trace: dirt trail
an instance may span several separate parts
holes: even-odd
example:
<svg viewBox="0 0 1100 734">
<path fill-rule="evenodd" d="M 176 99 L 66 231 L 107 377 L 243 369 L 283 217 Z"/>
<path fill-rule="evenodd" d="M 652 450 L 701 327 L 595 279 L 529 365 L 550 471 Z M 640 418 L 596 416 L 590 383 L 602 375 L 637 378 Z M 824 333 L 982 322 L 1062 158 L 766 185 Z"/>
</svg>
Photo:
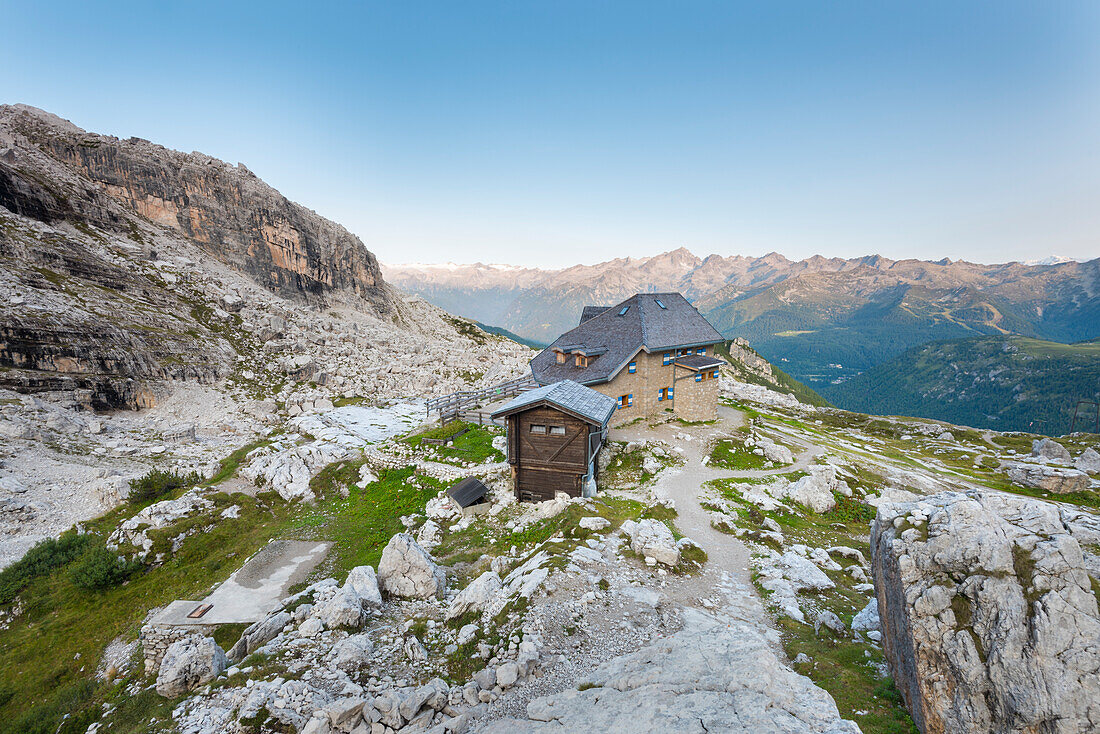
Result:
<svg viewBox="0 0 1100 734">
<path fill-rule="evenodd" d="M 719 406 L 719 423 L 702 426 L 685 426 L 678 423 L 667 423 L 654 428 L 642 425 L 612 430 L 610 439 L 624 441 L 658 439 L 683 450 L 684 465 L 662 470 L 652 488 L 656 497 L 673 499 L 678 515 L 676 523 L 678 529 L 702 547 L 708 553 L 708 561 L 699 577 L 700 591 L 708 592 L 716 587 L 725 590 L 727 598 L 742 596 L 744 603 L 738 605 L 741 618 L 763 621 L 764 610 L 751 585 L 750 551 L 747 546 L 737 538 L 714 529 L 711 525 L 709 514 L 699 505 L 704 483 L 714 479 L 729 478 L 762 477 L 805 469 L 823 449 L 783 432 L 783 439 L 802 448 L 794 464 L 773 469 L 745 470 L 730 470 L 711 467 L 703 463 L 707 447 L 720 438 L 730 436 L 745 422 L 745 416 L 741 411 L 725 406 Z M 751 600 L 744 598 L 745 590 L 752 590 Z M 731 588 L 740 593 L 732 595 L 728 593 Z"/>
</svg>

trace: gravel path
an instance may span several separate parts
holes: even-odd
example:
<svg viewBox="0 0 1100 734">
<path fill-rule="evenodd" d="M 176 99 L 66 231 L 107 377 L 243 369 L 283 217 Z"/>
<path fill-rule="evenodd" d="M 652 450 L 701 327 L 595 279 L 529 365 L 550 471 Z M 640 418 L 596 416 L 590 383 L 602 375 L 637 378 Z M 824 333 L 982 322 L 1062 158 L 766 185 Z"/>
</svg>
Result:
<svg viewBox="0 0 1100 734">
<path fill-rule="evenodd" d="M 746 421 L 743 412 L 727 406 L 719 406 L 719 423 L 702 426 L 687 426 L 677 423 L 666 423 L 655 428 L 639 425 L 613 430 L 610 437 L 614 440 L 627 441 L 658 439 L 683 450 L 684 465 L 666 469 L 660 473 L 652 490 L 656 497 L 673 499 L 678 515 L 676 523 L 678 529 L 702 547 L 708 553 L 708 561 L 698 579 L 702 589 L 685 588 L 684 592 L 709 591 L 732 581 L 741 588 L 752 589 L 749 549 L 742 541 L 712 528 L 709 513 L 700 506 L 703 485 L 710 480 L 725 478 L 756 478 L 802 470 L 808 467 L 824 449 L 782 431 L 784 440 L 801 448 L 794 464 L 771 469 L 729 470 L 707 466 L 703 462 L 709 448 L 716 440 L 732 435 Z M 753 605 L 738 605 L 742 612 L 758 622 L 764 617 L 763 606 L 758 601 Z M 697 606 L 697 601 L 685 600 L 690 606 Z"/>
</svg>

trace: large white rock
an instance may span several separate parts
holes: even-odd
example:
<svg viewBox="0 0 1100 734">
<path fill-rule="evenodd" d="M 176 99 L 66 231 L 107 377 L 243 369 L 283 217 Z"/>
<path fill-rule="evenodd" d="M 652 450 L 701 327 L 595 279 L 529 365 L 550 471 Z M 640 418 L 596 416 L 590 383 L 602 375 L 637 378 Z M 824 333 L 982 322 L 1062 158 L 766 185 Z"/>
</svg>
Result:
<svg viewBox="0 0 1100 734">
<path fill-rule="evenodd" d="M 590 676 L 585 690 L 574 689 L 532 700 L 527 707 L 528 720 L 504 719 L 493 722 L 478 731 L 484 734 L 607 734 L 611 732 L 724 732 L 728 734 L 759 734 L 770 732 L 833 734 L 855 734 L 860 731 L 854 723 L 842 719 L 830 695 L 780 661 L 760 629 L 744 621 L 712 618 L 689 608 L 685 612 L 683 629 L 637 651 L 602 663 Z"/>
<path fill-rule="evenodd" d="M 1100 454 L 1094 448 L 1088 448 L 1074 461 L 1074 467 L 1080 471 L 1093 474 L 1100 473 Z"/>
<path fill-rule="evenodd" d="M 646 558 L 654 558 L 657 562 L 670 566 L 677 566 L 680 561 L 680 550 L 669 528 L 662 522 L 647 518 L 635 522 L 630 520 L 622 524 L 622 531 L 630 537 L 630 547 L 633 552 Z"/>
<path fill-rule="evenodd" d="M 863 631 L 865 632 L 876 631 L 880 629 L 880 620 L 877 599 L 871 599 L 865 607 L 857 614 L 853 618 L 851 626 L 854 631 Z"/>
<path fill-rule="evenodd" d="M 989 732 L 1065 734 L 1100 730 L 1100 616 L 1080 544 L 1097 538 L 1097 523 L 1076 510 L 1033 499 L 984 490 L 934 495 L 914 502 L 880 506 L 871 533 L 872 563 L 885 651 L 890 670 L 919 729 L 926 734 L 945 732 Z"/>
<path fill-rule="evenodd" d="M 1049 438 L 1043 438 L 1033 441 L 1032 450 L 1032 456 L 1065 463 L 1070 463 L 1072 459 L 1068 450 L 1060 444 Z"/>
<path fill-rule="evenodd" d="M 167 698 L 175 698 L 211 681 L 226 669 L 228 662 L 224 652 L 213 639 L 196 634 L 173 642 L 167 649 L 162 660 L 156 681 L 156 692 Z"/>
<path fill-rule="evenodd" d="M 814 465 L 809 468 L 810 474 L 797 480 L 785 490 L 785 496 L 807 507 L 820 514 L 835 509 L 836 501 L 833 491 L 839 489 L 841 483 L 837 480 L 835 468 L 830 465 L 820 466 Z"/>
<path fill-rule="evenodd" d="M 417 542 L 412 536 L 406 533 L 400 533 L 393 536 L 383 551 L 379 565 L 377 576 L 381 589 L 392 595 L 405 598 L 429 598 L 439 596 L 445 589 L 446 583 L 445 572 Z"/>
<path fill-rule="evenodd" d="M 358 595 L 365 606 L 372 608 L 377 608 L 381 606 L 382 600 L 377 577 L 374 569 L 370 566 L 360 566 L 354 568 L 350 571 L 345 582 L 345 586 L 352 588 Z"/>
<path fill-rule="evenodd" d="M 470 611 L 483 612 L 490 607 L 502 589 L 502 581 L 499 575 L 493 571 L 487 571 L 469 584 L 451 601 L 445 616 L 447 620 L 457 618 Z"/>
<path fill-rule="evenodd" d="M 279 634 L 282 630 L 291 620 L 291 615 L 285 611 L 278 611 L 261 620 L 254 623 L 244 631 L 238 641 L 227 654 L 229 661 L 238 662 L 258 649 Z"/>
</svg>

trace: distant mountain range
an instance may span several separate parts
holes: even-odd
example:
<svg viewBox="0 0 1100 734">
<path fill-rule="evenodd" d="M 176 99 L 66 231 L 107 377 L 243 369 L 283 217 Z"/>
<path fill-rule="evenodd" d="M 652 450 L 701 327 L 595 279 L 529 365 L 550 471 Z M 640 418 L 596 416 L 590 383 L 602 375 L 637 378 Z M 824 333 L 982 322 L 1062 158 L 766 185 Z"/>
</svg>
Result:
<svg viewBox="0 0 1100 734">
<path fill-rule="evenodd" d="M 831 391 L 835 401 L 861 412 L 929 417 L 967 425 L 1055 434 L 1068 433 L 1073 426 L 1074 411 L 1078 400 L 1100 401 L 1100 340 L 1069 345 L 1017 336 L 984 336 L 927 344 L 911 350 L 852 379 Z M 1081 405 L 1076 430 L 1095 431 L 1096 405 Z"/>
<path fill-rule="evenodd" d="M 767 359 L 842 407 L 852 392 L 841 388 L 848 379 L 928 342 L 986 335 L 1018 335 L 1068 344 L 1100 337 L 1100 258 L 1083 263 L 1051 257 L 1029 265 L 1017 262 L 987 265 L 958 261 L 891 260 L 877 255 L 851 259 L 816 257 L 794 262 L 776 253 L 755 257 L 710 255 L 702 259 L 684 248 L 646 258 L 624 258 L 552 271 L 502 265 L 381 265 L 386 280 L 449 311 L 509 330 L 528 340 L 545 344 L 576 323 L 583 305 L 611 304 L 636 292 L 679 290 L 727 337 L 744 337 Z"/>
</svg>

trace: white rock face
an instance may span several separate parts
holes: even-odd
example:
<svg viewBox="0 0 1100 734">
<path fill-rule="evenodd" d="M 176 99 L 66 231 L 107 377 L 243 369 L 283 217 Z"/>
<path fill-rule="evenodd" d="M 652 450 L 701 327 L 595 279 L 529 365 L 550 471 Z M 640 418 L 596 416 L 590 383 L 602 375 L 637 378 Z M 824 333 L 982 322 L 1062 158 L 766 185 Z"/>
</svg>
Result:
<svg viewBox="0 0 1100 734">
<path fill-rule="evenodd" d="M 765 732 L 803 732 L 821 734 L 854 734 L 860 730 L 854 723 L 841 719 L 833 699 L 824 691 L 779 661 L 759 629 L 744 622 L 713 618 L 688 609 L 683 630 L 632 653 L 605 662 L 588 677 L 593 686 L 583 691 L 574 689 L 532 700 L 527 707 L 528 720 L 502 719 L 480 730 L 484 734 L 607 734 L 611 732 L 715 732 L 758 734 Z"/>
<path fill-rule="evenodd" d="M 1092 448 L 1087 448 L 1074 462 L 1074 467 L 1080 471 L 1093 474 L 1100 473 L 1100 453 Z"/>
<path fill-rule="evenodd" d="M 227 654 L 229 661 L 238 662 L 275 637 L 291 620 L 290 614 L 284 611 L 279 611 L 253 624 L 246 629 L 238 641 Z"/>
<path fill-rule="evenodd" d="M 1090 483 L 1089 477 L 1082 471 L 1075 469 L 1049 466 L 1045 464 L 1021 463 L 1009 465 L 1007 473 L 1011 480 L 1024 486 L 1037 488 L 1057 494 L 1063 494 L 1085 490 L 1089 487 Z"/>
<path fill-rule="evenodd" d="M 118 528 L 110 537 L 110 542 L 116 544 L 128 542 L 148 552 L 152 545 L 152 540 L 147 537 L 147 531 L 151 529 L 159 529 L 172 524 L 192 514 L 212 507 L 213 503 L 193 489 L 174 500 L 166 500 L 152 504 L 120 524 Z"/>
<path fill-rule="evenodd" d="M 300 499 L 310 501 L 314 499 L 308 484 L 313 476 L 325 466 L 344 457 L 346 449 L 336 444 L 323 441 L 315 441 L 308 444 L 274 452 L 267 449 L 258 450 L 251 455 L 249 464 L 240 470 L 241 475 L 252 481 L 258 480 L 272 488 L 285 500 Z"/>
<path fill-rule="evenodd" d="M 1064 734 L 1100 730 L 1100 617 L 1080 544 L 1096 537 L 1096 517 L 1084 518 L 1080 512 L 1037 500 L 989 491 L 972 491 L 964 493 L 944 493 L 913 502 L 880 506 L 871 534 L 872 561 L 885 650 L 890 669 L 918 727 L 927 734 L 961 731 Z"/>
<path fill-rule="evenodd" d="M 880 620 L 877 599 L 873 599 L 852 619 L 852 629 L 856 631 L 862 631 L 866 632 L 877 631 L 880 629 Z"/>
<path fill-rule="evenodd" d="M 1068 450 L 1060 444 L 1049 438 L 1044 438 L 1033 441 L 1032 450 L 1032 456 L 1049 460 L 1062 462 L 1068 464 L 1072 461 L 1071 456 Z"/>
<path fill-rule="evenodd" d="M 226 669 L 228 663 L 225 653 L 212 638 L 199 635 L 193 635 L 172 643 L 168 648 L 161 663 L 156 682 L 156 689 L 159 694 L 167 698 L 175 698 L 211 681 Z"/>
<path fill-rule="evenodd" d="M 452 600 L 446 612 L 445 618 L 449 620 L 459 617 L 470 611 L 483 612 L 490 607 L 502 589 L 502 581 L 499 575 L 493 571 L 487 571 L 469 584 Z"/>
<path fill-rule="evenodd" d="M 419 598 L 424 599 L 439 596 L 445 589 L 446 583 L 445 572 L 417 542 L 412 536 L 406 533 L 394 535 L 383 551 L 379 565 L 377 577 L 382 590 L 395 596 L 406 598 Z"/>
<path fill-rule="evenodd" d="M 652 558 L 658 562 L 668 566 L 676 566 L 680 561 L 680 550 L 670 530 L 664 523 L 651 519 L 643 519 L 636 522 L 632 521 L 623 522 L 622 531 L 630 537 L 632 551 L 646 558 Z"/>
</svg>

